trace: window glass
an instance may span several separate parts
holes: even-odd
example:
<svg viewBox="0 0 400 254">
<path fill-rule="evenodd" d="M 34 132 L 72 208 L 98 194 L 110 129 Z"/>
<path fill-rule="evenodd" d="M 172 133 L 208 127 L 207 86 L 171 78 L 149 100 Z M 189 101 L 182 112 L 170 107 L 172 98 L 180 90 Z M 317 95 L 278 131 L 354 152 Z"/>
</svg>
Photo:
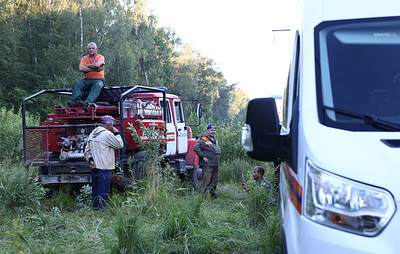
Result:
<svg viewBox="0 0 400 254">
<path fill-rule="evenodd" d="M 181 107 L 181 102 L 179 101 L 174 101 L 174 108 L 176 116 L 176 120 L 178 123 L 182 123 L 184 122 L 182 106 Z"/>
<path fill-rule="evenodd" d="M 289 110 L 289 103 L 293 104 L 297 96 L 298 86 L 299 72 L 298 68 L 300 48 L 300 38 L 298 34 L 298 32 L 296 32 L 295 42 L 294 49 L 293 57 L 289 71 L 288 79 L 287 81 L 287 85 L 284 91 L 283 99 L 282 118 L 282 127 L 287 130 L 289 129 L 289 125 L 290 123 L 288 119 L 289 115 L 288 116 Z M 290 78 L 293 74 L 294 76 L 292 81 L 293 85 L 290 84 L 291 78 Z M 293 98 L 290 102 L 290 94 L 293 93 Z M 289 89 L 292 87 L 292 90 Z"/>
<path fill-rule="evenodd" d="M 171 111 L 170 106 L 168 102 L 168 101 L 167 99 L 166 108 L 167 108 L 166 113 L 166 120 L 165 118 L 166 123 L 170 123 L 172 122 Z M 160 99 L 160 104 L 162 108 L 163 111 L 164 109 L 164 107 L 163 104 L 164 106 L 163 102 L 164 104 L 163 100 Z"/>
<path fill-rule="evenodd" d="M 321 123 L 334 127 L 351 130 L 381 130 L 383 129 L 370 121 L 376 119 L 400 126 L 400 19 L 388 18 L 386 19 L 367 19 L 351 21 L 331 22 L 321 23 L 315 30 L 317 87 L 319 102 L 319 114 Z"/>
</svg>

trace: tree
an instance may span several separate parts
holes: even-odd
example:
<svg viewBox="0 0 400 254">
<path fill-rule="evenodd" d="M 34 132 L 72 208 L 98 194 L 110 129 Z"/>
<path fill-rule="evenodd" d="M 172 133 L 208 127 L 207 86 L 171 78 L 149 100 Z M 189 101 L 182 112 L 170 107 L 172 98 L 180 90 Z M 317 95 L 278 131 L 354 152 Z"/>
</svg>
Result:
<svg viewBox="0 0 400 254">
<path fill-rule="evenodd" d="M 234 121 L 244 121 L 246 114 L 246 108 L 248 103 L 250 99 L 250 97 L 247 92 L 244 91 L 240 89 L 235 89 L 232 94 L 232 98 L 229 103 L 229 108 L 228 113 Z"/>
<path fill-rule="evenodd" d="M 43 89 L 71 88 L 74 81 L 83 77 L 78 70 L 80 59 L 87 54 L 86 45 L 92 41 L 97 42 L 99 53 L 105 56 L 105 77 L 107 86 L 126 85 L 166 86 L 170 93 L 181 94 L 183 99 L 197 99 L 202 102 L 204 116 L 231 120 L 238 110 L 231 111 L 230 107 L 240 107 L 231 101 L 235 99 L 236 85 L 227 85 L 226 80 L 213 59 L 204 56 L 199 52 L 186 45 L 182 45 L 179 37 L 172 29 L 157 26 L 157 17 L 149 13 L 145 0 L 56 0 L 49 1 L 34 0 L 16 0 L 12 1 L 0 1 L 0 49 L 3 56 L 0 60 L 0 106 L 11 107 L 18 111 L 22 99 Z M 43 118 L 58 104 L 65 105 L 66 101 L 55 98 L 50 101 L 30 100 L 28 108 L 36 112 L 40 112 Z"/>
</svg>

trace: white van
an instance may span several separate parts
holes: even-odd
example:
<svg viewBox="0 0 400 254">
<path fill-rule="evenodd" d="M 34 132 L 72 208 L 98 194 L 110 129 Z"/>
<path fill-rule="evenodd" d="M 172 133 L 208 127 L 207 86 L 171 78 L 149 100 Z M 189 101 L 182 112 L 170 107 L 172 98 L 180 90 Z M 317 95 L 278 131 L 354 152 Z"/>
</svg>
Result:
<svg viewBox="0 0 400 254">
<path fill-rule="evenodd" d="M 337 254 L 372 253 L 400 253 L 400 215 L 398 210 L 400 195 L 400 0 L 305 0 L 299 3 L 300 20 L 294 30 L 295 34 L 294 46 L 287 86 L 283 98 L 283 122 L 279 124 L 274 98 L 255 99 L 249 102 L 246 122 L 242 138 L 243 145 L 250 156 L 259 160 L 281 162 L 279 181 L 282 243 L 282 253 L 322 254 L 331 253 Z"/>
</svg>

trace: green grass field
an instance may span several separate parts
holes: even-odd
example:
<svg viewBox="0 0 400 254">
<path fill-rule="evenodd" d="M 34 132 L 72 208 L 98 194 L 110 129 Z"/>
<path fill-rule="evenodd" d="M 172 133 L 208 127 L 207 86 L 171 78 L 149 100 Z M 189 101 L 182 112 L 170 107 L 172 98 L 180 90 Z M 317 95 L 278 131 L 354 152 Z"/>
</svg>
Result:
<svg viewBox="0 0 400 254">
<path fill-rule="evenodd" d="M 218 198 L 214 200 L 194 192 L 189 183 L 179 181 L 175 178 L 167 179 L 155 186 L 144 182 L 136 182 L 134 188 L 123 193 L 113 193 L 106 211 L 93 211 L 90 207 L 90 187 L 74 189 L 67 187 L 44 193 L 43 188 L 35 183 L 27 183 L 29 179 L 25 177 L 22 169 L 10 170 L 2 168 L 0 190 L 0 253 L 280 253 L 279 213 L 277 204 L 270 204 L 272 193 L 255 189 L 248 193 L 241 188 L 240 183 L 247 180 L 249 186 L 251 182 L 252 165 L 237 161 L 221 165 L 220 173 L 221 179 L 218 189 Z M 266 177 L 272 182 L 273 173 L 269 170 Z"/>
</svg>

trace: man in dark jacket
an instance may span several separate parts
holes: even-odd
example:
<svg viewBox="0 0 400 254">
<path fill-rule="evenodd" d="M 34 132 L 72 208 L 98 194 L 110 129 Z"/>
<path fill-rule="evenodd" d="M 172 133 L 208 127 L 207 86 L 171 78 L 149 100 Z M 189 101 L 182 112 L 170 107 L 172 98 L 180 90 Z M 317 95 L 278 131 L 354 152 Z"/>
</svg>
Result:
<svg viewBox="0 0 400 254">
<path fill-rule="evenodd" d="M 206 135 L 201 137 L 198 142 L 194 145 L 193 150 L 199 157 L 199 164 L 202 169 L 202 186 L 204 193 L 208 190 L 213 198 L 216 198 L 216 190 L 218 182 L 219 176 L 219 170 L 220 158 L 221 150 L 218 144 L 218 140 L 215 138 L 216 128 L 214 125 L 208 125 Z"/>
</svg>

